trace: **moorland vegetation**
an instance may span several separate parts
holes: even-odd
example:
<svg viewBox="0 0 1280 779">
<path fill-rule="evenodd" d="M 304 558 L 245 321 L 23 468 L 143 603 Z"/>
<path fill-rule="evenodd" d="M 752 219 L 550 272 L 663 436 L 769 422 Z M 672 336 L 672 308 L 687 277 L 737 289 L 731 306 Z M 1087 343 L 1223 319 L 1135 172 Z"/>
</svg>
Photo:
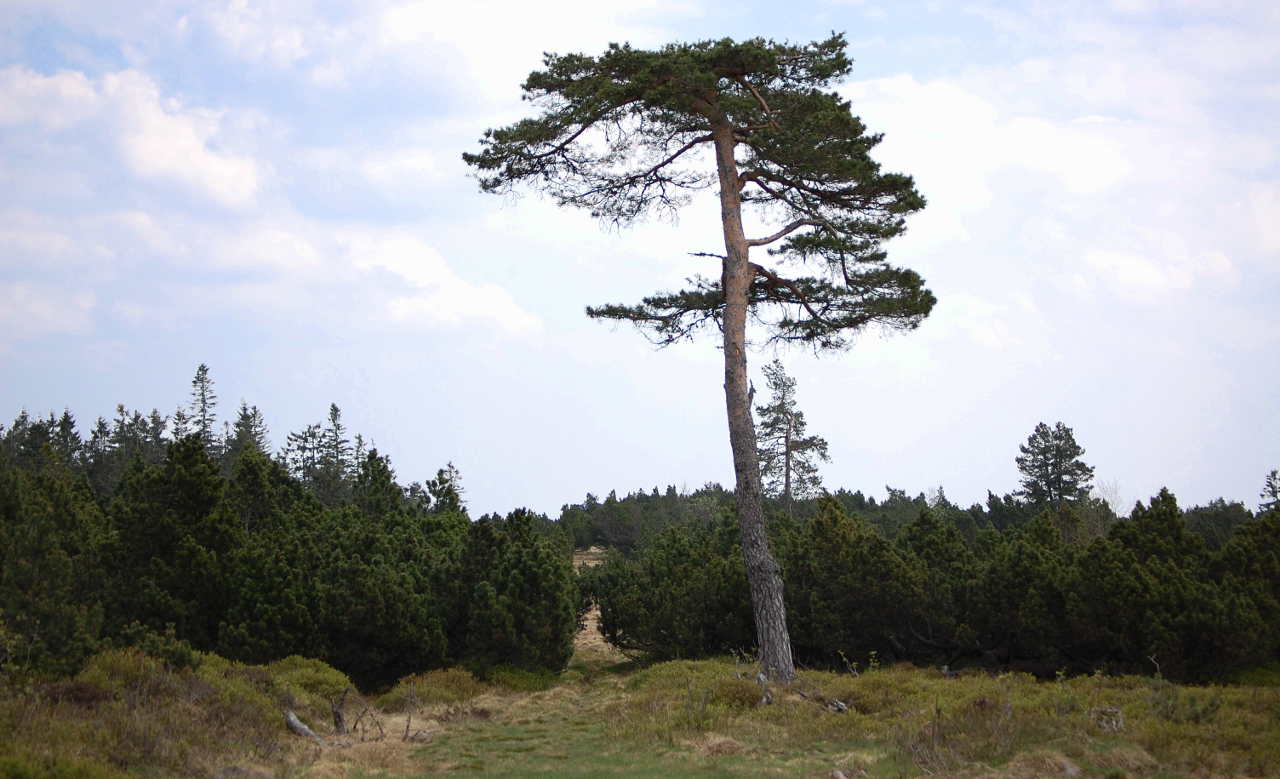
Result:
<svg viewBox="0 0 1280 779">
<path fill-rule="evenodd" d="M 383 742 L 391 725 L 407 732 L 386 770 L 411 772 L 419 754 L 446 767 L 502 771 L 536 738 L 521 729 L 538 722 L 582 748 L 581 760 L 662 744 L 662 771 L 711 761 L 725 771 L 746 770 L 766 751 L 787 774 L 804 744 L 808 761 L 900 772 L 1038 760 L 1038 736 L 1063 726 L 1081 740 L 1065 752 L 1079 765 L 1105 765 L 1115 744 L 1136 744 L 1148 765 L 1277 766 L 1275 744 L 1245 736 L 1280 715 L 1273 687 L 1235 686 L 1188 690 L 1172 683 L 1271 682 L 1280 645 L 1280 515 L 1265 489 L 1259 513 L 1225 499 L 1183 510 L 1166 490 L 1122 517 L 1079 485 L 1038 500 L 1030 464 L 1021 491 L 960 509 L 939 489 L 926 497 L 891 488 L 883 501 L 850 491 L 766 498 L 769 538 L 783 568 L 799 681 L 771 692 L 768 708 L 751 670 L 755 635 L 732 493 L 712 483 L 687 494 L 670 487 L 567 504 L 555 519 L 523 510 L 471 519 L 456 470 L 448 465 L 424 483 L 399 484 L 388 458 L 345 430 L 336 405 L 325 421 L 291 434 L 272 456 L 261 411 L 241 404 L 236 421 L 215 434 L 212 381 L 201 365 L 188 403 L 171 415 L 120 410 L 81 439 L 73 415 L 20 416 L 0 432 L 0 649 L 8 740 L 0 754 L 15 775 L 209 774 L 219 762 L 295 766 L 319 760 L 293 742 L 279 715 L 293 709 L 322 730 L 337 700 L 363 723 L 350 743 Z M 574 636 L 592 606 L 606 658 L 574 655 Z M 1060 427 L 1033 432 L 1022 459 L 1056 446 L 1079 458 Z M 429 730 L 431 743 L 465 747 L 473 757 L 460 763 L 409 737 Z M 598 564 L 574 571 L 573 551 L 597 547 Z M 485 754 L 471 739 L 494 739 L 516 752 Z M 857 716 L 836 722 L 824 706 L 834 699 Z M 1208 748 L 1223 732 L 1239 741 L 1225 752 Z M 1130 730 L 1108 730 L 1113 708 Z M 368 769 L 353 756 L 335 772 Z"/>
</svg>

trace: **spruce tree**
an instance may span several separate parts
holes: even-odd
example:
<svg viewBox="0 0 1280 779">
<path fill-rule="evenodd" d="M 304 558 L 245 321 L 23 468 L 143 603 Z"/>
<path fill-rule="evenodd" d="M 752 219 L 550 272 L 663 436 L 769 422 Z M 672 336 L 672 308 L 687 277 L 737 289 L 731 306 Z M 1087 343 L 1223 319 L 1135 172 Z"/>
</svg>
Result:
<svg viewBox="0 0 1280 779">
<path fill-rule="evenodd" d="M 112 442 L 111 430 L 104 417 L 98 417 L 90 434 L 90 438 L 81 449 L 81 461 L 83 470 L 87 475 L 94 493 L 105 505 L 118 484 L 123 471 Z"/>
<path fill-rule="evenodd" d="M 372 449 L 358 466 L 352 490 L 353 503 L 356 508 L 370 517 L 379 517 L 400 510 L 404 504 L 404 492 L 395 481 L 395 476 L 388 457 L 379 455 L 376 449 Z"/>
<path fill-rule="evenodd" d="M 173 414 L 172 421 L 171 438 L 173 442 L 179 441 L 191 434 L 191 419 L 186 410 L 182 407 L 178 407 Z"/>
<path fill-rule="evenodd" d="M 215 432 L 217 398 L 207 364 L 201 363 L 198 367 L 192 382 L 191 403 L 191 419 L 194 425 L 193 433 L 198 435 L 206 450 L 212 457 L 217 455 L 217 440 Z"/>
<path fill-rule="evenodd" d="M 165 432 L 168 425 L 169 419 L 159 413 L 157 409 L 153 408 L 146 420 L 145 440 L 146 458 L 148 463 L 160 462 L 166 454 L 167 446 L 165 439 Z"/>
<path fill-rule="evenodd" d="M 763 488 L 766 494 L 782 498 L 790 509 L 794 498 L 807 498 L 815 495 L 821 490 L 821 480 L 815 460 L 829 461 L 827 441 L 818 435 L 806 436 L 806 422 L 796 403 L 796 381 L 786 374 L 780 361 L 776 359 L 763 369 L 771 395 L 770 403 L 756 407 L 759 417 L 757 438 Z"/>
<path fill-rule="evenodd" d="M 300 431 L 288 433 L 282 454 L 282 458 L 293 477 L 309 488 L 314 490 L 319 458 L 320 425 L 312 423 Z"/>
<path fill-rule="evenodd" d="M 1020 495 L 1034 505 L 1050 504 L 1056 505 L 1065 501 L 1081 501 L 1088 497 L 1094 469 L 1079 459 L 1086 451 L 1076 443 L 1072 429 L 1059 422 L 1052 428 L 1041 421 L 1023 446 L 1018 447 L 1022 455 L 1014 459 L 1022 475 Z"/>
<path fill-rule="evenodd" d="M 261 454 L 266 454 L 269 450 L 268 430 L 263 415 L 257 406 L 250 407 L 242 398 L 235 423 L 227 435 L 223 455 L 223 472 L 225 476 L 231 473 L 235 463 L 247 450 L 252 449 Z"/>
<path fill-rule="evenodd" d="M 343 505 L 351 497 L 352 477 L 355 465 L 351 460 L 351 444 L 346 435 L 346 429 L 341 419 L 341 411 L 336 404 L 331 403 L 327 423 L 320 433 L 315 489 L 317 496 L 325 506 Z"/>
<path fill-rule="evenodd" d="M 1260 494 L 1262 501 L 1259 505 L 1259 513 L 1263 513 L 1274 510 L 1280 510 L 1280 470 L 1273 469 L 1266 477 L 1263 490 Z"/>
<path fill-rule="evenodd" d="M 53 435 L 53 446 L 54 450 L 68 467 L 73 466 L 78 460 L 83 443 L 76 427 L 75 419 L 69 410 L 64 409 Z"/>
<path fill-rule="evenodd" d="M 909 176 L 882 172 L 869 153 L 881 137 L 870 133 L 838 94 L 825 90 L 852 70 L 842 34 L 801 46 L 758 39 L 741 42 L 725 39 L 670 45 L 651 52 L 613 43 L 600 57 L 549 54 L 522 87 L 539 115 L 485 133 L 479 153 L 463 155 L 476 170 L 482 191 L 507 194 L 524 181 L 547 192 L 560 205 L 581 208 L 607 223 L 622 227 L 648 214 L 674 214 L 696 190 L 717 186 L 726 254 L 718 255 L 719 272 L 693 278 L 689 290 L 652 296 L 635 305 L 606 305 L 586 309 L 591 317 L 633 322 L 662 345 L 690 338 L 705 327 L 721 332 L 725 365 L 725 397 L 743 551 L 750 583 L 762 665 L 770 678 L 789 681 L 794 674 L 780 571 L 765 535 L 756 439 L 751 417 L 746 354 L 748 317 L 766 328 L 768 341 L 804 344 L 819 350 L 847 347 L 853 334 L 871 324 L 911 330 L 929 313 L 935 300 L 916 273 L 887 265 L 881 243 L 905 231 L 905 217 L 925 205 Z M 743 207 L 781 220 L 776 232 L 751 238 L 744 227 Z M 772 245 L 769 264 L 750 261 L 750 249 Z"/>
</svg>

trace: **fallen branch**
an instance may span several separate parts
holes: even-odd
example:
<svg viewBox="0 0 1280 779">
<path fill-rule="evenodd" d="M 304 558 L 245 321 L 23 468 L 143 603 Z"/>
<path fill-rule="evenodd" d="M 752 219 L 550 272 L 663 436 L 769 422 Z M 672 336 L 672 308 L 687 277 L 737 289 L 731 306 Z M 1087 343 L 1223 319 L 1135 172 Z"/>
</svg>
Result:
<svg viewBox="0 0 1280 779">
<path fill-rule="evenodd" d="M 297 735 L 311 739 L 317 744 L 321 746 L 325 746 L 324 740 L 299 719 L 294 712 L 290 710 L 284 711 L 286 725 L 291 731 Z"/>
</svg>

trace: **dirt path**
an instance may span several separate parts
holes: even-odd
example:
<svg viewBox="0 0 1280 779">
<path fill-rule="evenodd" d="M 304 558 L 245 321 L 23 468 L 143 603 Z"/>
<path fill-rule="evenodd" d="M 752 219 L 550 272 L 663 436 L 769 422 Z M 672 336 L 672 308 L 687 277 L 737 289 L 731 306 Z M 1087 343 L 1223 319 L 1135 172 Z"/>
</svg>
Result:
<svg viewBox="0 0 1280 779">
<path fill-rule="evenodd" d="M 473 728 L 489 719 L 497 726 L 502 720 L 528 718 L 524 710 L 531 706 L 546 707 L 551 699 L 579 697 L 580 690 L 559 687 L 540 693 L 484 694 L 462 706 L 433 705 L 409 713 L 391 714 L 379 713 L 379 719 L 384 735 L 380 740 L 360 741 L 356 736 L 330 737 L 333 746 L 322 748 L 310 744 L 294 746 L 303 776 L 329 779 L 367 773 L 409 775 L 449 769 L 449 765 L 434 765 L 420 754 L 422 748 L 455 727 Z M 586 616 L 584 629 L 576 634 L 570 668 L 588 671 L 609 667 L 628 660 L 623 654 L 605 642 L 599 631 L 599 609 L 593 606 Z M 594 547 L 574 554 L 575 569 L 598 564 L 604 559 L 604 549 Z M 557 708 L 578 709 L 562 700 Z"/>
<path fill-rule="evenodd" d="M 590 667 L 604 667 L 624 662 L 628 659 L 618 650 L 607 643 L 599 631 L 600 612 L 598 606 L 593 605 L 585 618 L 585 627 L 575 636 L 575 655 L 569 665 L 584 664 Z M 586 550 L 574 551 L 574 568 L 579 569 L 600 564 L 605 556 L 605 550 L 600 547 L 592 547 Z"/>
</svg>

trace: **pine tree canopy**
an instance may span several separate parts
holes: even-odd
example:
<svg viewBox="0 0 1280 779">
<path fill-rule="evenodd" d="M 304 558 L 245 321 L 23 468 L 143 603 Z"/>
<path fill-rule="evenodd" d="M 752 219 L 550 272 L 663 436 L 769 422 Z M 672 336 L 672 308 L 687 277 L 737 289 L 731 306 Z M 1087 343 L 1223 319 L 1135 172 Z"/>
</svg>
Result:
<svg viewBox="0 0 1280 779">
<path fill-rule="evenodd" d="M 801 342 L 820 349 L 846 347 L 852 334 L 871 323 L 908 330 L 920 324 L 936 300 L 916 272 L 887 265 L 881 243 L 904 232 L 904 218 L 926 204 L 908 175 L 882 172 L 869 153 L 879 142 L 838 94 L 824 90 L 851 71 L 843 34 L 834 34 L 826 40 L 801 46 L 758 39 L 736 42 L 729 39 L 669 45 L 652 52 L 614 44 L 601 56 L 547 54 L 544 70 L 533 72 L 523 86 L 524 97 L 540 109 L 538 116 L 485 132 L 480 153 L 463 155 L 486 192 L 506 193 L 522 182 L 532 183 L 562 205 L 586 209 L 595 217 L 620 227 L 648 214 L 674 213 L 694 192 L 718 183 L 717 164 L 699 151 L 715 145 L 717 154 L 732 153 L 740 202 L 780 225 L 774 233 L 747 239 L 747 247 L 770 246 L 771 263 L 752 263 L 748 301 L 754 320 L 767 326 L 770 341 Z M 726 296 L 722 278 L 694 276 L 689 289 L 654 295 L 633 306 L 613 304 L 587 308 L 589 317 L 631 321 L 662 345 L 690 338 L 706 324 L 722 327 Z"/>
<path fill-rule="evenodd" d="M 1022 475 L 1020 495 L 1033 504 L 1056 503 L 1079 500 L 1088 496 L 1094 469 L 1079 459 L 1085 452 L 1075 441 L 1072 430 L 1059 421 L 1053 429 L 1044 423 L 1038 423 L 1026 444 L 1019 446 L 1021 456 L 1014 459 Z"/>
</svg>

